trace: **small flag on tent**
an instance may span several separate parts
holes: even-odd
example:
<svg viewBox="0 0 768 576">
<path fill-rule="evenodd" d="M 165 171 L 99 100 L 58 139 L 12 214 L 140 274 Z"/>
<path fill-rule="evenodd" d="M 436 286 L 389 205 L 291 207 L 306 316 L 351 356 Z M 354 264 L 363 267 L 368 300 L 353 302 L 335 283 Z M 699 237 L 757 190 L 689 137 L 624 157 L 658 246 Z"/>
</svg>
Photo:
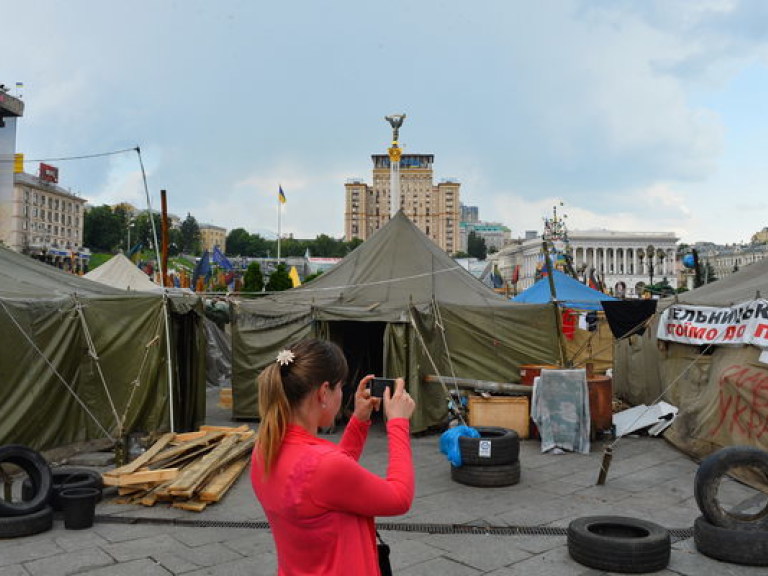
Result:
<svg viewBox="0 0 768 576">
<path fill-rule="evenodd" d="M 281 186 L 279 186 L 279 201 L 281 204 L 285 204 L 286 202 L 286 198 Z"/>
<path fill-rule="evenodd" d="M 289 273 L 289 276 L 292 281 L 293 286 L 294 288 L 301 285 L 301 283 L 297 270 L 295 266 L 292 266 Z"/>
<path fill-rule="evenodd" d="M 519 264 L 514 267 L 511 280 L 512 283 L 516 285 L 519 280 L 520 272 L 520 266 Z"/>
<path fill-rule="evenodd" d="M 134 264 L 138 264 L 138 260 L 140 259 L 143 246 L 143 243 L 138 243 L 130 249 L 126 255 Z"/>
</svg>

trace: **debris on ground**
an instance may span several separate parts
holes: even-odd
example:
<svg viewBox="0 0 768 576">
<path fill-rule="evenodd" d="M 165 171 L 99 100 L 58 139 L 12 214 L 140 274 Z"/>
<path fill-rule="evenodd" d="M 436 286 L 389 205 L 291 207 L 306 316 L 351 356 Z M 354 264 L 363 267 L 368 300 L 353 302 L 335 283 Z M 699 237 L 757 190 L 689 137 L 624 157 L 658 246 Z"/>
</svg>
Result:
<svg viewBox="0 0 768 576">
<path fill-rule="evenodd" d="M 122 504 L 130 503 L 152 506 L 159 502 L 169 503 L 171 507 L 200 512 L 212 503 L 218 502 L 239 477 L 248 464 L 257 434 L 246 425 L 232 427 L 203 425 L 198 431 L 178 434 L 168 433 L 159 438 L 147 451 L 127 465 L 102 473 L 104 485 L 118 487 L 118 496 L 112 501 Z"/>
</svg>

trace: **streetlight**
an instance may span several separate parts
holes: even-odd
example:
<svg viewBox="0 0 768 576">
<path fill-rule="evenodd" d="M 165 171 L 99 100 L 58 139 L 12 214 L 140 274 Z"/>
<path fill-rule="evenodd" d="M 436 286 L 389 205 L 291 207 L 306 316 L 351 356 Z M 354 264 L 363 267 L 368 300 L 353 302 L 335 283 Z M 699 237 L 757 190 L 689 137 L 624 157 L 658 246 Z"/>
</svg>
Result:
<svg viewBox="0 0 768 576">
<path fill-rule="evenodd" d="M 647 262 L 649 274 L 649 286 L 653 286 L 654 262 L 659 266 L 661 266 L 666 256 L 664 251 L 660 248 L 656 249 L 653 245 L 648 245 L 644 252 L 641 248 L 638 252 L 641 268 L 644 257 Z"/>
<path fill-rule="evenodd" d="M 126 227 L 127 229 L 127 251 L 130 252 L 131 246 L 131 242 L 130 238 L 131 234 L 131 230 L 135 225 L 135 220 L 131 219 L 128 223 Z"/>
</svg>

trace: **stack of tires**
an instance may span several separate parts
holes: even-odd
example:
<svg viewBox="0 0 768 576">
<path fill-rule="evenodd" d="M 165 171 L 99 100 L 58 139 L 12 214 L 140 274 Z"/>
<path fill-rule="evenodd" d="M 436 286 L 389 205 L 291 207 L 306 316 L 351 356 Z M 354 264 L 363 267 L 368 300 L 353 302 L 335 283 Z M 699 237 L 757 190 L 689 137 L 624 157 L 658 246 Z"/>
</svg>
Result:
<svg viewBox="0 0 768 576">
<path fill-rule="evenodd" d="M 518 483 L 520 479 L 519 444 L 519 437 L 516 431 L 500 427 L 474 427 L 480 434 L 480 438 L 475 438 L 464 436 L 459 437 L 459 443 L 462 465 L 458 466 L 451 465 L 451 479 L 456 482 L 477 487 L 497 487 L 513 485 Z"/>
<path fill-rule="evenodd" d="M 702 515 L 694 521 L 694 539 L 696 547 L 699 552 L 715 559 L 735 564 L 755 566 L 768 566 L 768 503 L 764 503 L 761 510 L 744 513 L 733 510 L 726 510 L 717 499 L 721 480 L 732 469 L 742 467 L 749 468 L 762 475 L 764 479 L 768 478 L 768 453 L 755 447 L 741 446 L 734 446 L 719 450 L 702 461 L 695 478 L 694 494 Z"/>
<path fill-rule="evenodd" d="M 3 465 L 8 464 L 14 465 L 26 473 L 32 489 L 27 500 L 13 497 L 0 500 L 0 538 L 12 538 L 36 534 L 51 529 L 53 522 L 53 510 L 49 503 L 53 487 L 52 473 L 45 459 L 37 452 L 21 445 L 0 445 L 0 466 L 5 470 L 1 478 L 5 484 L 5 495 L 12 494 L 13 485 Z"/>
</svg>

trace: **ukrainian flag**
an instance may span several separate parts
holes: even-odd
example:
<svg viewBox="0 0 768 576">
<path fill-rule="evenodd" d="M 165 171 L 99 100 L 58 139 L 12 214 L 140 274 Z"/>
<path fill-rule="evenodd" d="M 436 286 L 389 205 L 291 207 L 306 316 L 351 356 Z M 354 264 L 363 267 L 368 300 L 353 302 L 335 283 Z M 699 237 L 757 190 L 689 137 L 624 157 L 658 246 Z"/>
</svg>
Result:
<svg viewBox="0 0 768 576">
<path fill-rule="evenodd" d="M 281 204 L 285 204 L 286 202 L 286 198 L 281 186 L 279 186 L 279 201 Z"/>
</svg>

